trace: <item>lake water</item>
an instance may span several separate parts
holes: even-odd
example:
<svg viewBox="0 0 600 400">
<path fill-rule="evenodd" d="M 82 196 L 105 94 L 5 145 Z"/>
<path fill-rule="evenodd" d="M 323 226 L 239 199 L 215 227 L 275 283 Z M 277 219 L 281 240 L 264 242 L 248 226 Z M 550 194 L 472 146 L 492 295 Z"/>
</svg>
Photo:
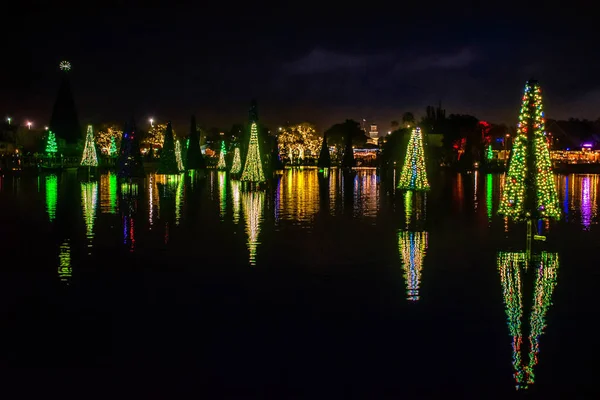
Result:
<svg viewBox="0 0 600 400">
<path fill-rule="evenodd" d="M 326 393 L 339 398 L 357 391 L 370 395 L 410 393 L 438 397 L 454 394 L 476 398 L 506 398 L 522 394 L 594 394 L 600 346 L 594 337 L 598 308 L 599 264 L 598 175 L 556 176 L 564 217 L 559 223 L 539 224 L 548 241 L 535 241 L 530 263 L 525 261 L 525 226 L 508 223 L 496 214 L 504 176 L 479 172 L 467 174 L 444 172 L 431 178 L 432 192 L 406 196 L 379 178 L 375 169 L 361 169 L 349 180 L 333 169 L 326 180 L 310 170 L 286 170 L 264 191 L 247 191 L 223 172 L 209 171 L 205 179 L 151 175 L 138 184 L 120 184 L 112 173 L 87 183 L 74 173 L 0 178 L 0 238 L 4 344 L 3 364 L 14 372 L 20 367 L 33 367 L 50 381 L 88 382 L 109 391 L 129 385 L 135 393 L 158 385 L 170 396 L 207 386 L 237 393 L 259 389 L 263 395 Z M 121 376 L 121 381 L 104 380 L 109 371 Z"/>
</svg>

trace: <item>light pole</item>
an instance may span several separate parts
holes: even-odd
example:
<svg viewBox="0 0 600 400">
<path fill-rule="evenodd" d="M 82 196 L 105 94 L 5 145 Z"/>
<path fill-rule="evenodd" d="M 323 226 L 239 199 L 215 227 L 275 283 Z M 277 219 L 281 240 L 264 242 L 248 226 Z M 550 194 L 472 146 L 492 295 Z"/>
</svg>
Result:
<svg viewBox="0 0 600 400">
<path fill-rule="evenodd" d="M 152 118 L 150 118 L 149 121 L 151 125 L 152 128 L 153 126 L 154 119 Z"/>
<path fill-rule="evenodd" d="M 9 124 L 10 126 L 12 118 L 11 117 L 7 117 L 8 126 Z"/>
<path fill-rule="evenodd" d="M 32 124 L 33 123 L 29 121 L 25 124 L 27 125 L 29 130 L 31 129 Z"/>
</svg>

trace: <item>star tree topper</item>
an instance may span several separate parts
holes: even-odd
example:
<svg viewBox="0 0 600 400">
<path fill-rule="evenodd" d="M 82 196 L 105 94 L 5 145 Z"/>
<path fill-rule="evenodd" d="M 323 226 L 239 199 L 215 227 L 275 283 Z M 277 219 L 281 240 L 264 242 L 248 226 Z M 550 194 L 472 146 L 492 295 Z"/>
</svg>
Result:
<svg viewBox="0 0 600 400">
<path fill-rule="evenodd" d="M 61 61 L 59 65 L 59 68 L 63 71 L 67 72 L 71 70 L 71 63 L 68 61 Z"/>
</svg>

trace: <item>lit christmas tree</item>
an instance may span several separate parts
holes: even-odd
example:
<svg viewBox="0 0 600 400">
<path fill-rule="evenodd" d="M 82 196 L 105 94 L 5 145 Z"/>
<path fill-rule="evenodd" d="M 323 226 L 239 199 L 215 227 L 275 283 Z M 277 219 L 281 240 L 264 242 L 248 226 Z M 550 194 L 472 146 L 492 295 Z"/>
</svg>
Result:
<svg viewBox="0 0 600 400">
<path fill-rule="evenodd" d="M 330 168 L 331 166 L 331 159 L 328 145 L 327 144 L 327 140 L 326 133 L 323 138 L 323 140 L 318 161 L 318 166 L 319 170 L 322 170 L 326 168 Z"/>
<path fill-rule="evenodd" d="M 98 163 L 97 154 L 94 141 L 93 129 L 91 125 L 88 124 L 85 144 L 81 162 L 81 166 L 93 167 L 97 167 Z"/>
<path fill-rule="evenodd" d="M 493 159 L 493 155 L 492 146 L 490 145 L 487 146 L 486 155 L 486 159 L 489 161 Z"/>
<path fill-rule="evenodd" d="M 236 175 L 240 173 L 242 168 L 240 151 L 239 147 L 236 146 L 234 150 L 234 154 L 231 168 L 230 173 Z"/>
<path fill-rule="evenodd" d="M 177 167 L 180 172 L 185 170 L 182 157 L 182 152 L 181 145 L 179 140 L 175 140 L 175 153 L 177 165 Z"/>
<path fill-rule="evenodd" d="M 424 191 L 422 190 L 429 190 L 430 186 L 428 181 L 426 172 L 422 133 L 420 128 L 416 127 L 412 131 L 409 141 L 405 159 L 397 189 Z"/>
<path fill-rule="evenodd" d="M 131 123 L 131 126 L 125 129 L 121 143 L 118 165 L 119 168 L 118 173 L 118 178 L 123 178 L 140 177 L 144 175 L 144 171 L 140 149 L 140 145 L 139 136 L 134 123 Z"/>
<path fill-rule="evenodd" d="M 58 150 L 55 133 L 50 130 L 46 139 L 46 143 L 45 152 L 50 156 L 54 156 L 57 152 Z"/>
<path fill-rule="evenodd" d="M 226 153 L 225 141 L 223 140 L 221 143 L 219 159 L 217 167 L 218 170 L 226 170 L 227 166 L 226 165 L 225 157 Z"/>
<path fill-rule="evenodd" d="M 110 145 L 108 153 L 109 157 L 113 158 L 117 156 L 117 148 L 115 138 L 114 136 L 111 136 L 110 141 Z"/>
<path fill-rule="evenodd" d="M 517 134 L 511 156 L 507 177 L 502 196 L 499 210 L 500 214 L 512 217 L 517 220 L 532 218 L 549 218 L 558 219 L 560 215 L 560 208 L 550 159 L 549 146 L 546 137 L 544 113 L 542 107 L 541 89 L 539 83 L 533 79 L 526 83 L 517 128 Z"/>
<path fill-rule="evenodd" d="M 258 130 L 256 122 L 252 122 L 251 126 L 248 150 L 244 167 L 241 177 L 241 181 L 253 182 L 257 183 L 265 181 L 265 176 L 263 170 L 261 157 L 258 138 Z"/>
<path fill-rule="evenodd" d="M 170 175 L 179 173 L 179 168 L 178 166 L 176 153 L 175 144 L 171 122 L 169 121 L 166 128 L 164 135 L 164 140 L 162 149 L 160 157 L 160 162 L 157 174 L 166 174 Z"/>
<path fill-rule="evenodd" d="M 194 170 L 205 169 L 206 165 L 200 149 L 200 137 L 197 128 L 196 121 L 194 116 L 191 117 L 191 122 L 189 140 L 187 147 L 186 155 L 185 160 L 185 164 L 186 170 Z"/>
</svg>

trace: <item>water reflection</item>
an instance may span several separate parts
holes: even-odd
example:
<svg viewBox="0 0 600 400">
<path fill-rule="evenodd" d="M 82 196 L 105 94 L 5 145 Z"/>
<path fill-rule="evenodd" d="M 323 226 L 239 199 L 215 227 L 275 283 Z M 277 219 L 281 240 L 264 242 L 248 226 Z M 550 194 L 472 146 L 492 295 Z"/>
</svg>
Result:
<svg viewBox="0 0 600 400">
<path fill-rule="evenodd" d="M 83 213 L 86 226 L 86 237 L 88 240 L 88 256 L 90 252 L 93 245 L 93 239 L 94 235 L 93 231 L 96 214 L 98 183 L 94 181 L 92 182 L 81 182 L 81 193 Z"/>
<path fill-rule="evenodd" d="M 247 244 L 249 255 L 249 262 L 252 266 L 256 265 L 256 258 L 258 245 L 260 244 L 259 237 L 261 226 L 263 219 L 265 200 L 265 191 L 244 191 L 241 195 L 243 210 L 246 226 L 246 233 L 248 237 Z"/>
<path fill-rule="evenodd" d="M 134 182 L 126 182 L 121 184 L 121 197 L 122 205 L 120 208 L 122 211 L 123 242 L 123 244 L 129 246 L 129 252 L 135 252 L 135 221 L 138 205 L 138 192 L 139 194 L 138 184 Z"/>
<path fill-rule="evenodd" d="M 68 285 L 70 284 L 72 276 L 71 257 L 71 252 L 70 243 L 67 238 L 59 247 L 59 257 L 58 276 L 61 281 Z"/>
<path fill-rule="evenodd" d="M 486 175 L 486 206 L 487 212 L 488 222 L 491 222 L 493 213 L 493 174 L 489 173 L 487 174 Z"/>
<path fill-rule="evenodd" d="M 56 175 L 50 174 L 45 177 L 45 187 L 46 209 L 50 222 L 54 221 L 56 217 L 56 212 L 58 197 L 58 179 Z"/>
<path fill-rule="evenodd" d="M 426 193 L 416 193 L 412 191 L 406 191 L 403 195 L 403 201 L 405 216 L 405 229 L 398 230 L 398 246 L 406 284 L 407 301 L 416 301 L 420 299 L 419 292 L 424 259 L 428 245 L 428 233 L 416 226 L 421 225 L 425 218 L 426 201 L 427 201 Z"/>
<path fill-rule="evenodd" d="M 599 175 L 591 174 L 585 175 L 571 174 L 557 177 L 557 186 L 559 195 L 562 195 L 562 206 L 566 222 L 580 222 L 584 231 L 589 231 L 593 225 L 598 223 L 598 183 Z"/>
<path fill-rule="evenodd" d="M 509 331 L 512 338 L 514 380 L 517 390 L 526 389 L 535 381 L 534 367 L 538 362 L 538 357 L 540 350 L 540 338 L 546 326 L 545 317 L 551 303 L 551 297 L 556 284 L 559 261 L 558 253 L 543 252 L 538 255 L 534 255 L 532 275 L 534 288 L 530 312 L 528 344 L 524 344 L 523 335 L 524 293 L 530 293 L 526 288 L 524 281 L 530 281 L 530 276 L 527 271 L 528 260 L 525 252 L 498 252 L 497 265 L 500 275 Z M 522 355 L 526 345 L 528 349 L 528 361 Z"/>
<path fill-rule="evenodd" d="M 237 225 L 239 222 L 240 216 L 241 196 L 240 191 L 241 187 L 241 183 L 237 180 L 230 180 L 231 190 L 232 205 L 233 217 L 233 222 Z M 277 209 L 277 204 L 274 208 Z"/>
<path fill-rule="evenodd" d="M 225 171 L 217 171 L 218 178 L 219 196 L 219 200 L 220 216 L 222 222 L 225 217 L 226 213 L 227 195 L 227 191 L 226 180 L 227 176 Z"/>
<path fill-rule="evenodd" d="M 286 169 L 278 187 L 277 199 L 278 205 L 278 219 L 295 221 L 300 225 L 305 227 L 310 226 L 314 219 L 315 214 L 319 211 L 319 190 L 318 173 L 316 169 L 312 169 L 302 170 L 294 168 L 295 169 Z"/>
<path fill-rule="evenodd" d="M 379 177 L 375 168 L 367 168 L 363 169 L 358 169 L 354 181 L 354 216 L 372 217 L 376 217 L 378 211 L 379 201 Z"/>
<path fill-rule="evenodd" d="M 100 176 L 100 208 L 102 213 L 116 214 L 117 210 L 117 201 L 118 195 L 117 191 L 118 185 L 117 177 L 116 173 L 109 172 Z"/>
</svg>

